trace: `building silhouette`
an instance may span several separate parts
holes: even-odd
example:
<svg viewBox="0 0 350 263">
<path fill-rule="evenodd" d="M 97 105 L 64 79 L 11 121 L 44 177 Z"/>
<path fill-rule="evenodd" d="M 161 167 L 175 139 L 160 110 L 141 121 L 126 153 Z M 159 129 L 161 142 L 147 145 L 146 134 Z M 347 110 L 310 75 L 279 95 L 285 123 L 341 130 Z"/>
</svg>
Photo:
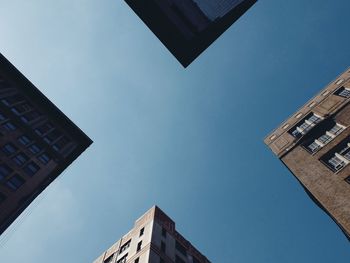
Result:
<svg viewBox="0 0 350 263">
<path fill-rule="evenodd" d="M 161 209 L 156 206 L 154 206 L 136 221 L 133 228 L 113 245 L 95 260 L 94 263 L 168 263 L 172 262 L 179 263 L 210 263 L 210 261 L 204 256 L 188 241 L 179 233 L 176 231 L 175 222 L 164 213 Z"/>
<path fill-rule="evenodd" d="M 0 53 L 0 235 L 17 218 L 34 199 L 93 142 L 76 126 L 29 81 Z"/>
<path fill-rule="evenodd" d="M 343 231 L 347 238 L 350 238 L 350 127 L 350 69 L 348 69 L 318 94 L 308 102 L 265 139 L 265 142 L 270 148 L 294 175 L 310 196 L 339 226 Z"/>
<path fill-rule="evenodd" d="M 140 0 L 125 0 L 126 2 L 153 32 L 185 68 L 206 49 L 258 0 L 158 0 L 150 0 L 146 1 Z"/>
</svg>

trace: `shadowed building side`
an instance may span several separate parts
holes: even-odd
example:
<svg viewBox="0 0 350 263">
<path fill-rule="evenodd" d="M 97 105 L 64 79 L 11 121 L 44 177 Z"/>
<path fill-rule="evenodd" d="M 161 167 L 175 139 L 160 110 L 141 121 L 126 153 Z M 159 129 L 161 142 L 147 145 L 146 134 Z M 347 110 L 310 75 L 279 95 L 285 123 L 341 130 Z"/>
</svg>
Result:
<svg viewBox="0 0 350 263">
<path fill-rule="evenodd" d="M 225 5 L 219 1 L 216 5 L 217 10 L 213 10 L 224 16 L 217 16 L 214 20 L 209 17 L 209 13 L 204 11 L 211 7 L 203 1 L 183 0 L 151 0 L 147 1 L 139 0 L 125 0 L 125 1 L 178 60 L 185 68 L 206 49 L 224 32 L 250 8 L 258 0 L 245 0 L 233 3 L 229 3 Z M 223 8 L 219 8 L 221 3 Z M 228 8 L 230 5 L 235 7 Z"/>
<path fill-rule="evenodd" d="M 4 232 L 7 228 L 41 192 L 83 152 L 92 142 L 79 128 L 75 125 L 5 58 L 0 53 L 0 234 Z"/>
<path fill-rule="evenodd" d="M 348 69 L 333 82 L 331 83 L 265 139 L 265 142 L 294 175 L 302 185 L 311 198 L 335 221 L 349 240 L 350 236 L 350 127 L 350 69 Z"/>
</svg>

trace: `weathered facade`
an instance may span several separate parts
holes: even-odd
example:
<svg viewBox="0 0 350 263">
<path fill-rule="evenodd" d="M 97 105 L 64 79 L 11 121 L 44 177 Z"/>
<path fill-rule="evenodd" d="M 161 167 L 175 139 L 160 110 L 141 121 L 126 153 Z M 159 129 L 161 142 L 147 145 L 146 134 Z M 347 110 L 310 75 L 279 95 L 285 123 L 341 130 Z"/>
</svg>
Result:
<svg viewBox="0 0 350 263">
<path fill-rule="evenodd" d="M 166 215 L 162 210 L 155 206 L 154 206 L 135 222 L 133 229 L 116 242 L 116 243 L 95 260 L 94 263 L 180 263 L 209 263 L 211 262 L 195 248 L 180 234 L 175 230 L 175 222 Z"/>
<path fill-rule="evenodd" d="M 47 186 L 93 142 L 76 126 L 32 84 L 4 57 L 0 53 L 0 235 Z"/>
<path fill-rule="evenodd" d="M 324 211 L 330 215 L 343 231 L 348 238 L 350 238 L 350 130 L 350 69 L 348 69 L 288 119 L 265 139 L 265 142 L 296 177 L 310 196 Z"/>
</svg>

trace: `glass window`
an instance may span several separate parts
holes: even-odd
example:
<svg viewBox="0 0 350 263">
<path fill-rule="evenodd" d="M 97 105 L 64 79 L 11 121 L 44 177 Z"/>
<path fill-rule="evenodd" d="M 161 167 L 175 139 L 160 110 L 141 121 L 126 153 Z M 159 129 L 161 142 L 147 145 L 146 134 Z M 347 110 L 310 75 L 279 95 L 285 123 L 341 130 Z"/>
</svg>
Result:
<svg viewBox="0 0 350 263">
<path fill-rule="evenodd" d="M 38 159 L 44 164 L 47 164 L 51 159 L 47 153 L 44 153 L 39 156 L 38 155 Z"/>
<path fill-rule="evenodd" d="M 139 258 L 136 258 L 134 262 L 135 263 L 139 263 Z"/>
<path fill-rule="evenodd" d="M 4 179 L 6 177 L 11 174 L 13 170 L 5 164 L 0 164 L 0 180 Z"/>
<path fill-rule="evenodd" d="M 35 154 L 40 152 L 41 150 L 41 146 L 40 148 L 37 144 L 33 144 L 28 147 L 28 148 L 31 153 Z"/>
<path fill-rule="evenodd" d="M 335 171 L 338 171 L 346 165 L 346 163 L 342 160 L 336 156 L 335 156 L 328 161 L 328 162 Z"/>
<path fill-rule="evenodd" d="M 18 102 L 24 101 L 24 99 L 21 95 L 17 94 L 15 95 L 13 95 L 6 98 L 3 98 L 1 101 L 4 105 L 9 106 L 10 106 Z"/>
<path fill-rule="evenodd" d="M 23 113 L 32 109 L 32 106 L 28 103 L 23 103 L 12 107 L 11 110 L 11 111 L 17 115 L 19 115 Z"/>
<path fill-rule="evenodd" d="M 165 253 L 166 251 L 166 245 L 162 240 L 161 242 L 161 252 Z"/>
<path fill-rule="evenodd" d="M 39 171 L 40 167 L 34 162 L 30 162 L 30 163 L 26 165 L 23 169 L 27 175 L 32 176 L 34 175 Z"/>
<path fill-rule="evenodd" d="M 162 229 L 162 236 L 165 237 L 167 236 L 167 232 L 165 228 L 163 226 Z"/>
<path fill-rule="evenodd" d="M 342 87 L 338 90 L 337 90 L 335 94 L 342 97 L 346 98 L 350 98 L 350 89 L 348 88 Z"/>
<path fill-rule="evenodd" d="M 27 157 L 24 153 L 20 153 L 18 154 L 11 159 L 19 166 L 21 166 L 29 159 L 28 156 Z"/>
<path fill-rule="evenodd" d="M 129 248 L 130 244 L 131 244 L 131 240 L 129 240 L 129 241 L 125 243 L 125 244 L 121 246 L 119 253 L 120 254 L 128 248 Z"/>
<path fill-rule="evenodd" d="M 36 119 L 39 117 L 40 117 L 40 113 L 36 111 L 33 111 L 26 113 L 19 118 L 23 121 L 21 122 L 27 123 Z"/>
<path fill-rule="evenodd" d="M 141 250 L 142 242 L 141 240 L 137 245 L 137 252 Z"/>
<path fill-rule="evenodd" d="M 59 151 L 63 149 L 70 141 L 66 136 L 61 137 L 55 144 L 54 143 L 52 147 L 55 151 Z"/>
<path fill-rule="evenodd" d="M 48 122 L 44 124 L 35 129 L 35 132 L 39 135 L 41 136 L 52 130 L 54 127 L 52 123 Z"/>
<path fill-rule="evenodd" d="M 139 236 L 142 236 L 144 233 L 144 226 L 140 231 Z"/>
<path fill-rule="evenodd" d="M 104 263 L 112 263 L 114 255 L 113 253 L 112 255 L 110 255 L 106 260 L 105 258 Z"/>
<path fill-rule="evenodd" d="M 126 255 L 122 257 L 122 258 L 117 261 L 117 263 L 126 263 L 128 254 L 126 254 Z"/>
<path fill-rule="evenodd" d="M 321 145 L 316 142 L 312 142 L 314 143 L 311 143 L 308 147 L 309 150 L 313 153 L 317 152 L 321 147 Z"/>
<path fill-rule="evenodd" d="M 187 255 L 187 251 L 185 247 L 180 243 L 177 241 L 176 242 L 176 249 L 182 254 L 186 256 Z"/>
<path fill-rule="evenodd" d="M 16 126 L 12 123 L 11 122 L 7 122 L 2 125 L 7 131 L 12 131 L 16 130 Z"/>
<path fill-rule="evenodd" d="M 18 175 L 15 175 L 11 177 L 6 183 L 6 184 L 10 189 L 14 190 L 14 191 L 18 189 L 24 184 L 25 180 Z"/>
<path fill-rule="evenodd" d="M 318 142 L 319 140 L 322 144 L 326 144 L 332 140 L 332 137 L 327 134 L 326 134 L 322 135 L 322 136 L 318 138 Z"/>
<path fill-rule="evenodd" d="M 335 135 L 338 135 L 343 129 L 343 127 L 342 127 L 337 124 L 329 131 L 329 132 Z"/>
<path fill-rule="evenodd" d="M 346 182 L 350 184 L 350 176 L 348 176 L 345 180 Z"/>
<path fill-rule="evenodd" d="M 62 135 L 62 133 L 56 129 L 54 130 L 44 137 L 44 141 L 49 144 L 56 140 L 57 139 Z"/>
<path fill-rule="evenodd" d="M 19 137 L 18 140 L 21 144 L 26 146 L 27 145 L 32 141 L 28 136 L 24 135 L 23 135 Z"/>
<path fill-rule="evenodd" d="M 10 155 L 14 153 L 19 149 L 11 143 L 7 143 L 9 144 L 5 144 L 2 148 L 2 150 L 6 155 Z"/>
</svg>

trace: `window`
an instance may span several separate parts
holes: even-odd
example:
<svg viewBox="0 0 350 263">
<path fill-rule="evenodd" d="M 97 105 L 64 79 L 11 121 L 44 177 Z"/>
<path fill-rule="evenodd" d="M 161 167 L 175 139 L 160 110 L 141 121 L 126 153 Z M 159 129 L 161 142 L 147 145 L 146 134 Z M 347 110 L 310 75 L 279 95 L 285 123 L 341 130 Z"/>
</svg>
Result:
<svg viewBox="0 0 350 263">
<path fill-rule="evenodd" d="M 288 132 L 294 137 L 299 138 L 305 134 L 319 122 L 321 121 L 321 118 L 318 116 L 312 113 L 305 118 L 305 119 L 300 122 Z"/>
<path fill-rule="evenodd" d="M 135 263 L 139 263 L 139 258 L 136 258 L 134 262 Z"/>
<path fill-rule="evenodd" d="M 10 106 L 18 102 L 24 101 L 24 99 L 21 95 L 17 94 L 15 95 L 13 95 L 6 98 L 3 98 L 1 101 L 4 105 L 9 106 Z"/>
<path fill-rule="evenodd" d="M 41 149 L 37 144 L 32 144 L 32 145 L 28 147 L 29 151 L 34 154 L 38 153 L 42 150 Z"/>
<path fill-rule="evenodd" d="M 176 254 L 175 263 L 187 263 L 177 255 Z"/>
<path fill-rule="evenodd" d="M 185 247 L 180 243 L 177 241 L 176 242 L 176 249 L 182 254 L 186 256 L 187 255 L 187 251 Z"/>
<path fill-rule="evenodd" d="M 32 106 L 28 103 L 23 103 L 12 107 L 11 110 L 11 111 L 17 115 L 21 115 L 23 113 L 28 111 L 32 109 Z"/>
<path fill-rule="evenodd" d="M 345 128 L 339 125 L 337 123 L 329 132 L 333 134 L 333 135 L 337 135 L 343 131 L 344 129 Z"/>
<path fill-rule="evenodd" d="M 39 156 L 38 155 L 38 159 L 44 164 L 47 164 L 51 159 L 47 153 L 44 153 Z"/>
<path fill-rule="evenodd" d="M 162 236 L 165 237 L 167 236 L 167 232 L 165 228 L 163 226 L 162 229 Z"/>
<path fill-rule="evenodd" d="M 142 242 L 141 240 L 137 245 L 137 252 L 139 252 L 141 250 Z"/>
<path fill-rule="evenodd" d="M 36 174 L 39 171 L 40 167 L 34 162 L 30 162 L 30 163 L 26 165 L 23 169 L 28 176 L 32 176 Z"/>
<path fill-rule="evenodd" d="M 55 151 L 59 151 L 63 149 L 70 141 L 66 136 L 61 137 L 55 144 L 54 143 L 52 147 Z"/>
<path fill-rule="evenodd" d="M 35 129 L 35 132 L 39 135 L 41 136 L 45 134 L 54 128 L 55 127 L 51 124 L 53 123 L 48 122 L 44 124 Z"/>
<path fill-rule="evenodd" d="M 117 263 L 125 263 L 127 259 L 127 255 L 129 254 L 126 254 L 126 255 L 122 257 L 122 258 L 117 261 Z"/>
<path fill-rule="evenodd" d="M 112 263 L 114 255 L 113 253 L 112 255 L 110 255 L 106 260 L 105 258 L 104 263 Z"/>
<path fill-rule="evenodd" d="M 164 254 L 166 251 L 166 245 L 162 240 L 161 242 L 161 250 Z"/>
<path fill-rule="evenodd" d="M 335 124 L 330 130 L 325 132 L 325 134 L 324 134 L 312 142 L 308 145 L 306 147 L 307 150 L 312 153 L 315 153 L 331 141 L 346 128 L 338 124 Z"/>
<path fill-rule="evenodd" d="M 34 111 L 31 111 L 22 115 L 20 118 L 22 121 L 22 122 L 27 123 L 32 121 L 40 117 L 42 115 L 38 112 L 33 110 Z"/>
<path fill-rule="evenodd" d="M 6 183 L 7 186 L 12 190 L 16 191 L 18 189 L 24 184 L 25 180 L 23 179 L 18 175 L 15 175 L 13 176 L 9 179 L 8 180 Z"/>
<path fill-rule="evenodd" d="M 4 179 L 6 177 L 11 174 L 13 170 L 5 164 L 0 164 L 0 180 Z"/>
<path fill-rule="evenodd" d="M 346 162 L 337 156 L 335 156 L 329 160 L 328 161 L 328 162 L 333 169 L 333 170 L 338 171 L 343 168 L 346 164 Z"/>
<path fill-rule="evenodd" d="M 341 87 L 341 88 L 336 91 L 335 94 L 342 97 L 346 98 L 350 98 L 350 88 Z"/>
<path fill-rule="evenodd" d="M 0 204 L 6 200 L 6 196 L 4 194 L 0 193 Z"/>
<path fill-rule="evenodd" d="M 129 240 L 129 241 L 125 243 L 125 244 L 121 246 L 119 253 L 120 254 L 128 248 L 130 247 L 131 240 Z"/>
<path fill-rule="evenodd" d="M 54 130 L 44 137 L 44 141 L 49 144 L 50 144 L 57 139 L 62 135 L 62 133 L 56 129 Z"/>
<path fill-rule="evenodd" d="M 16 126 L 10 122 L 7 122 L 2 125 L 2 126 L 5 130 L 9 131 L 13 131 L 16 130 Z"/>
<path fill-rule="evenodd" d="M 28 136 L 24 135 L 23 135 L 19 137 L 18 140 L 21 144 L 26 146 L 27 145 L 32 141 Z"/>
<path fill-rule="evenodd" d="M 19 149 L 11 143 L 7 143 L 9 144 L 5 144 L 2 148 L 2 150 L 6 155 L 10 155 L 14 153 Z"/>
<path fill-rule="evenodd" d="M 144 233 L 144 226 L 140 231 L 139 236 L 142 236 Z"/>
<path fill-rule="evenodd" d="M 29 159 L 28 156 L 27 157 L 24 153 L 20 153 L 18 154 L 11 159 L 19 166 L 21 166 Z"/>
</svg>

